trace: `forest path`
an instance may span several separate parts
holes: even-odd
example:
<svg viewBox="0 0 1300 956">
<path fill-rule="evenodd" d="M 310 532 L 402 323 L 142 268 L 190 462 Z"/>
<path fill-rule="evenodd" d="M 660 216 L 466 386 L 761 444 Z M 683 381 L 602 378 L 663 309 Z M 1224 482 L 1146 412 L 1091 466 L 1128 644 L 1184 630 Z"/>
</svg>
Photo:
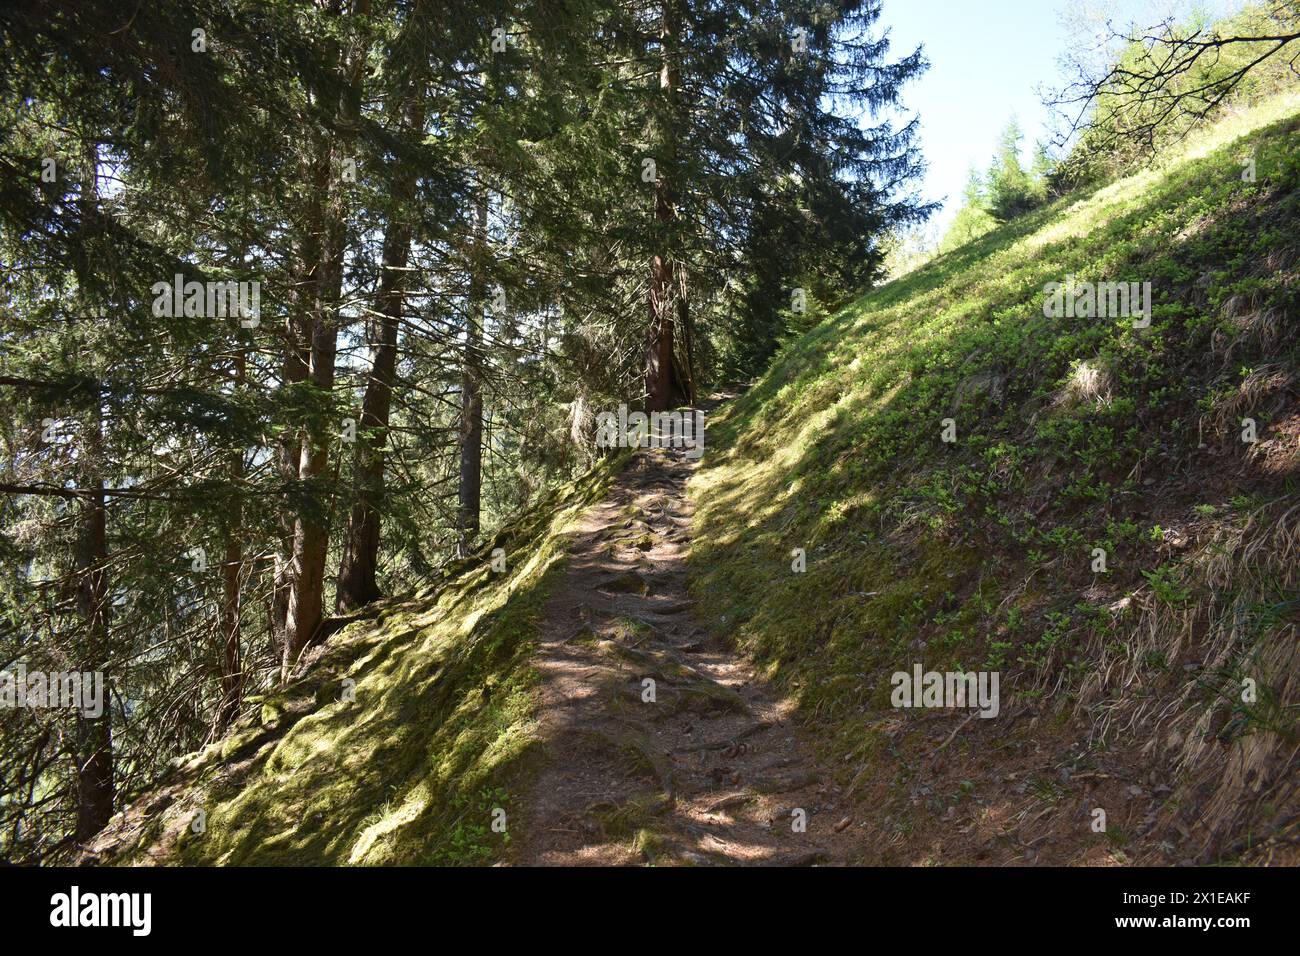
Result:
<svg viewBox="0 0 1300 956">
<path fill-rule="evenodd" d="M 638 452 L 619 476 L 609 496 L 586 514 L 572 543 L 564 581 L 549 595 L 536 663 L 542 675 L 540 717 L 546 757 L 526 800 L 528 821 L 511 857 L 516 865 L 615 865 L 619 864 L 780 865 L 860 863 L 867 854 L 863 835 L 829 773 L 816 763 L 805 735 L 792 721 L 792 703 L 780 699 L 728 645 L 709 639 L 692 617 L 685 564 L 694 510 L 684 488 L 695 465 L 679 450 L 651 449 Z M 655 681 L 651 701 L 645 680 Z"/>
</svg>

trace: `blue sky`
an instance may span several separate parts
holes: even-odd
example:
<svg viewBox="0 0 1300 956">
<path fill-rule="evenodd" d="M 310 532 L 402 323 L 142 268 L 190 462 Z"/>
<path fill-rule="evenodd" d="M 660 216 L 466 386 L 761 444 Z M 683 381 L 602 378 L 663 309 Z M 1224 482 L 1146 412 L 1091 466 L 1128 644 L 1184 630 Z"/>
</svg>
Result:
<svg viewBox="0 0 1300 956">
<path fill-rule="evenodd" d="M 993 153 L 997 136 L 1013 114 L 1025 133 L 1026 156 L 1037 138 L 1046 138 L 1047 113 L 1035 92 L 1036 85 L 1055 82 L 1059 74 L 1057 60 L 1066 34 L 1059 15 L 1059 0 L 884 0 L 881 24 L 889 28 L 893 55 L 902 55 L 923 44 L 931 66 L 925 75 L 905 90 L 905 104 L 910 111 L 921 115 L 921 148 L 929 167 L 921 195 L 930 200 L 949 199 L 935 220 L 942 229 L 955 213 L 970 165 L 986 168 Z"/>
<path fill-rule="evenodd" d="M 1219 12 L 1238 5 L 1232 0 L 1006 0 L 883 0 L 880 25 L 890 30 L 892 56 L 903 56 L 922 44 L 931 66 L 924 76 L 907 87 L 903 99 L 908 110 L 921 116 L 921 148 L 929 167 L 921 192 L 924 199 L 938 201 L 947 198 L 944 209 L 931 221 L 930 229 L 940 233 L 955 215 L 971 164 L 982 170 L 989 165 L 998 135 L 1014 115 L 1026 136 L 1022 144 L 1027 161 L 1036 139 L 1048 140 L 1050 118 L 1035 89 L 1059 87 L 1063 72 L 1058 62 L 1072 33 L 1063 19 L 1066 11 L 1103 10 L 1120 29 L 1135 19 L 1147 27 L 1166 13 L 1194 6 Z"/>
</svg>

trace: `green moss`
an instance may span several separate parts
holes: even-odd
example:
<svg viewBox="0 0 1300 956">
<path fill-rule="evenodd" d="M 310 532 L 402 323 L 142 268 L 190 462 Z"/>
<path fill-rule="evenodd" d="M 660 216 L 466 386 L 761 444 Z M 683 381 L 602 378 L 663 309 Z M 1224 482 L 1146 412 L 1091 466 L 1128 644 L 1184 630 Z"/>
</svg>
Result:
<svg viewBox="0 0 1300 956">
<path fill-rule="evenodd" d="M 637 832 L 653 828 L 673 804 L 664 793 L 652 792 L 619 804 L 607 804 L 593 808 L 593 816 L 603 835 L 615 839 L 632 839 Z"/>
<path fill-rule="evenodd" d="M 666 841 L 653 830 L 643 828 L 638 831 L 633 842 L 634 849 L 642 854 L 649 862 L 653 863 L 665 853 L 667 848 Z"/>
<path fill-rule="evenodd" d="M 186 764 L 194 778 L 184 797 L 163 813 L 137 848 L 118 859 L 124 863 L 171 832 L 170 852 L 181 862 L 199 865 L 486 864 L 508 853 L 511 824 L 537 748 L 534 671 L 530 661 L 545 596 L 563 572 L 567 535 L 588 506 L 603 496 L 620 461 L 612 460 L 561 493 L 490 546 L 508 549 L 507 574 L 490 574 L 486 559 L 458 563 L 439 585 L 410 598 L 385 602 L 375 620 L 357 620 L 332 637 L 324 658 L 292 684 L 261 701 L 259 724 L 230 735 L 215 754 Z M 206 831 L 195 835 L 186 826 L 196 807 L 206 811 Z"/>
</svg>

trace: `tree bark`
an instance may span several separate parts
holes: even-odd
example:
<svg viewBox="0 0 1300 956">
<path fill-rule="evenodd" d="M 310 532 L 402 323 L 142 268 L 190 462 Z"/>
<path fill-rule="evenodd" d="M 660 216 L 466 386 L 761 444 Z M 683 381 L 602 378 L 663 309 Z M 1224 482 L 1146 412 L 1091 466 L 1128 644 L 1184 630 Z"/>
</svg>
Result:
<svg viewBox="0 0 1300 956">
<path fill-rule="evenodd" d="M 223 596 L 221 620 L 221 632 L 223 644 L 221 678 L 221 696 L 213 736 L 219 736 L 238 713 L 242 700 L 243 682 L 241 643 L 241 574 L 243 563 L 242 533 L 243 509 L 240 500 L 235 498 L 226 529 L 226 544 L 223 559 Z M 244 473 L 243 449 L 237 448 L 230 453 L 228 474 L 236 495 L 240 494 Z M 237 361 L 234 388 L 239 391 L 243 384 L 247 355 L 241 348 Z"/>
<path fill-rule="evenodd" d="M 458 556 L 468 556 L 481 524 L 481 473 L 483 426 L 482 403 L 482 318 L 486 297 L 486 256 L 488 200 L 485 192 L 478 203 L 469 289 L 462 371 L 460 449 L 458 508 Z"/>
<path fill-rule="evenodd" d="M 323 617 L 324 574 L 328 544 L 326 485 L 329 474 L 329 448 L 332 436 L 331 421 L 321 414 L 312 414 L 304 431 L 298 463 L 298 479 L 307 500 L 295 517 L 282 671 L 285 680 L 302 651 L 315 637 Z M 337 309 L 341 292 L 346 223 L 338 206 L 340 198 L 335 196 L 322 257 L 321 279 L 313 321 L 308 380 L 321 402 L 327 405 L 332 399 L 337 348 Z"/>
<path fill-rule="evenodd" d="M 384 490 L 385 452 L 396 373 L 398 332 L 404 301 L 413 230 L 407 207 L 415 192 L 415 171 L 410 169 L 395 187 L 394 210 L 385 235 L 380 282 L 375 309 L 380 314 L 370 376 L 367 383 L 356 441 L 353 501 L 337 586 L 336 608 L 340 612 L 354 610 L 375 601 L 382 595 L 376 581 L 381 528 L 381 505 Z M 407 130 L 419 134 L 424 128 L 424 109 L 417 90 L 407 111 Z"/>
<path fill-rule="evenodd" d="M 298 480 L 307 502 L 298 512 L 295 522 L 281 679 L 286 681 L 303 650 L 317 637 L 323 618 L 324 576 L 328 547 L 329 448 L 335 424 L 327 414 L 311 414 L 304 432 L 298 466 Z M 328 195 L 316 307 L 313 311 L 308 381 L 325 409 L 331 406 L 334 385 L 339 311 L 347 243 L 350 184 L 335 174 Z M 366 43 L 358 37 L 342 64 L 347 81 L 339 102 L 339 130 L 329 151 L 332 175 L 348 159 L 359 121 L 361 98 L 361 71 L 364 66 Z M 366 14 L 369 5 L 366 0 L 359 0 L 356 12 Z"/>
<path fill-rule="evenodd" d="M 682 18 L 674 0 L 663 0 L 661 42 L 663 59 L 660 76 L 660 100 L 657 111 L 658 139 L 654 209 L 661 247 L 652 257 L 649 296 L 650 321 L 645 366 L 646 409 L 651 412 L 667 410 L 681 404 L 687 397 L 680 384 L 682 376 L 675 373 L 674 338 L 675 283 L 672 250 L 678 213 L 676 208 L 673 176 L 677 155 L 677 100 L 680 90 L 679 70 L 675 59 Z"/>
<path fill-rule="evenodd" d="M 221 700 L 215 728 L 216 735 L 220 735 L 238 713 L 242 700 L 243 683 L 241 641 L 240 578 L 243 561 L 241 535 L 242 507 L 236 503 L 228 533 L 223 562 L 223 599 L 221 625 L 223 648 L 221 679 Z M 234 455 L 238 462 L 232 462 L 231 477 L 242 473 L 242 452 L 236 451 Z"/>
<path fill-rule="evenodd" d="M 672 268 L 665 255 L 656 253 L 652 260 L 650 295 L 651 322 L 646 365 L 646 411 L 660 411 L 670 409 L 676 404 L 672 367 L 674 343 L 674 325 L 672 299 Z"/>
<path fill-rule="evenodd" d="M 90 492 L 83 507 L 75 560 L 77 575 L 77 606 L 84 630 L 83 640 L 76 650 L 78 671 L 103 676 L 103 708 L 98 717 L 76 712 L 73 752 L 77 793 L 76 840 L 84 843 L 101 830 L 112 818 L 115 796 L 112 732 L 111 685 L 107 668 L 112 656 L 111 647 L 105 482 L 104 394 L 98 385 L 91 392 L 91 406 L 86 417 L 80 464 L 84 483 Z M 83 222 L 91 222 L 98 209 L 98 151 L 96 146 L 88 143 L 83 160 L 85 165 L 82 196 Z"/>
<path fill-rule="evenodd" d="M 281 375 L 282 389 L 292 389 L 307 381 L 310 368 L 310 333 L 318 289 L 324 207 L 320 198 L 328 193 L 330 168 L 328 151 L 319 147 L 309 172 L 313 184 L 312 199 L 300 225 L 302 238 L 299 244 L 295 286 L 295 306 L 286 319 L 284 356 Z M 293 578 L 293 556 L 295 524 L 294 511 L 287 497 L 280 521 L 281 549 L 277 558 L 272 596 L 271 647 L 273 659 L 284 659 L 290 594 Z M 285 489 L 296 487 L 300 477 L 299 470 L 303 433 L 294 428 L 284 430 L 279 437 L 277 465 Z"/>
<path fill-rule="evenodd" d="M 84 508 L 77 560 L 78 582 L 78 608 L 85 630 L 80 672 L 103 674 L 104 696 L 102 713 L 95 718 L 78 712 L 76 717 L 77 841 L 83 842 L 94 836 L 109 822 L 113 812 L 115 789 L 113 775 L 111 688 L 106 669 L 111 656 L 110 646 L 105 495 L 102 473 L 103 429 L 100 391 L 96 389 L 93 396 L 94 406 L 88 425 L 84 451 L 87 470 L 86 483 L 93 490 Z"/>
<path fill-rule="evenodd" d="M 697 391 L 694 373 L 694 340 L 693 327 L 685 269 L 679 269 L 678 280 L 678 321 L 681 327 L 684 350 L 684 359 L 678 362 L 675 357 L 675 375 L 678 389 L 684 394 L 686 403 L 694 405 L 697 399 Z"/>
</svg>

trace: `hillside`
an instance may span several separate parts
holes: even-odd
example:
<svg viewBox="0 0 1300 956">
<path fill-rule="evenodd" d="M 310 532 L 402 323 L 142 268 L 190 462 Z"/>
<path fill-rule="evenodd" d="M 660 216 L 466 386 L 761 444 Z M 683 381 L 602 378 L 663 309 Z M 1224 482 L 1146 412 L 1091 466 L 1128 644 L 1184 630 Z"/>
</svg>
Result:
<svg viewBox="0 0 1300 956">
<path fill-rule="evenodd" d="M 97 862 L 452 864 L 546 861 L 533 832 L 490 830 L 491 812 L 535 822 L 539 776 L 552 794 L 596 766 L 595 748 L 627 750 L 627 792 L 609 804 L 566 808 L 601 815 L 600 844 L 627 850 L 621 861 L 747 862 L 741 853 L 691 842 L 712 819 L 769 830 L 802 790 L 815 802 L 816 861 L 900 864 L 1295 862 L 1300 520 L 1300 355 L 1294 335 L 1300 254 L 1300 97 L 1230 120 L 1165 167 L 1044 207 L 865 296 L 785 348 L 762 379 L 710 419 L 705 455 L 686 488 L 695 512 L 688 533 L 684 580 L 709 646 L 693 647 L 688 629 L 654 628 L 656 644 L 612 616 L 578 639 L 586 674 L 619 657 L 628 667 L 598 674 L 604 720 L 628 693 L 602 683 L 658 674 L 677 700 L 668 722 L 621 737 L 557 746 L 542 715 L 556 700 L 536 662 L 550 594 L 579 571 L 574 545 L 659 554 L 647 512 L 574 538 L 582 519 L 627 474 L 625 458 L 612 459 L 503 537 L 507 571 L 489 568 L 490 551 L 425 590 L 345 625 L 300 678 L 262 702 L 262 717 L 180 764 L 165 787 L 138 800 L 91 845 Z M 924 670 L 999 672 L 1002 704 L 995 719 L 892 708 L 891 674 Z M 1151 282 L 1154 310 L 1149 329 L 1126 318 L 1045 318 L 1044 286 L 1071 276 L 1081 282 Z M 766 762 L 738 741 L 777 728 Z M 632 557 L 616 574 L 654 574 L 653 560 Z M 663 734 L 701 741 L 689 763 Z M 633 590 L 650 602 L 659 584 L 648 576 Z M 1257 181 L 1242 182 L 1243 157 L 1256 158 Z M 762 839 L 748 849 L 753 858 L 781 853 Z M 1258 441 L 1242 442 L 1243 418 L 1255 420 Z M 680 489 L 659 487 L 665 515 Z M 681 663 L 701 651 L 733 660 Z M 774 713 L 743 728 L 736 714 Z M 344 678 L 355 680 L 355 699 L 341 699 Z"/>
<path fill-rule="evenodd" d="M 692 586 L 717 633 L 729 633 L 792 695 L 863 802 L 886 863 L 1294 861 L 1296 832 L 1300 499 L 1300 357 L 1295 332 L 1300 290 L 1300 101 L 1293 96 L 1224 123 L 1169 164 L 1085 195 L 1063 198 L 867 295 L 786 349 L 767 374 L 710 429 L 710 452 L 690 491 L 700 501 Z M 922 719 L 890 706 L 890 675 L 918 664 L 929 670 L 1000 670 L 1002 709 L 996 720 Z M 1147 329 L 1126 318 L 1045 318 L 1044 287 L 1073 275 L 1080 282 L 1151 282 L 1154 317 Z M 791 571 L 795 548 L 806 550 L 806 573 Z M 1243 162 L 1256 158 L 1258 179 L 1243 183 Z M 1245 418 L 1256 421 L 1257 442 L 1241 440 Z M 1105 834 L 1091 829 L 1098 806 L 1107 814 Z M 956 442 L 943 442 L 943 419 L 953 419 Z M 1093 572 L 1097 547 L 1105 550 L 1105 573 Z"/>
</svg>

